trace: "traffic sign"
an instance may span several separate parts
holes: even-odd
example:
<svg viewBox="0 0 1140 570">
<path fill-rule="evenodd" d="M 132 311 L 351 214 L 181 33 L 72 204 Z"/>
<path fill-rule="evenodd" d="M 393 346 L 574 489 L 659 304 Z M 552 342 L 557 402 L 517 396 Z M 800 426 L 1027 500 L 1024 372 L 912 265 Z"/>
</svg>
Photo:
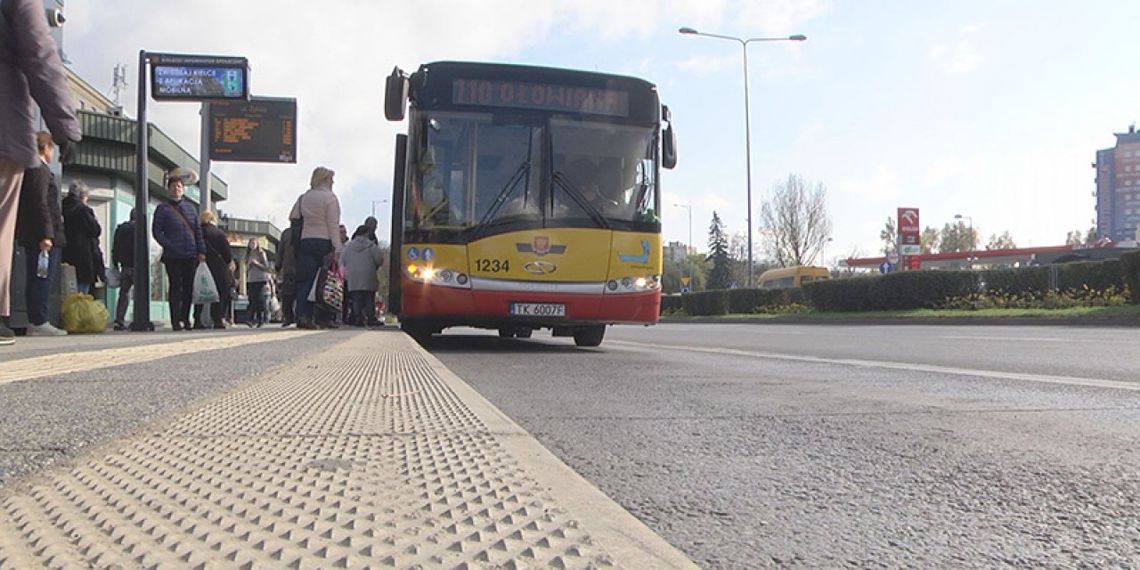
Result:
<svg viewBox="0 0 1140 570">
<path fill-rule="evenodd" d="M 887 274 L 893 272 L 895 265 L 887 261 L 885 261 L 879 265 L 879 269 L 881 274 Z"/>
<path fill-rule="evenodd" d="M 897 265 L 900 261 L 900 257 L 898 252 L 893 251 L 888 253 L 886 257 L 887 262 L 892 265 Z"/>
<path fill-rule="evenodd" d="M 688 287 L 688 286 L 690 282 L 690 277 L 686 276 L 682 276 L 681 278 L 681 282 L 683 286 Z"/>
<path fill-rule="evenodd" d="M 209 155 L 212 160 L 221 161 L 287 163 L 297 163 L 296 125 L 297 119 L 296 99 L 255 97 L 249 101 L 230 101 L 214 102 L 209 105 L 210 117 L 209 138 L 210 142 Z"/>
<path fill-rule="evenodd" d="M 155 100 L 182 101 L 244 100 L 249 98 L 249 64 L 247 58 L 175 54 L 146 53 L 150 66 L 151 93 Z"/>
</svg>

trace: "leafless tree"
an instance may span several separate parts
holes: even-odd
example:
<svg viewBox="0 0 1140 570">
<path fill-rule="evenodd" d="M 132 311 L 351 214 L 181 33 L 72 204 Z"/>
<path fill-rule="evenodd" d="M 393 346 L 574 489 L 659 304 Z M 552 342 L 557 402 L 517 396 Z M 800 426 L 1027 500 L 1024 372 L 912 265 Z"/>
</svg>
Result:
<svg viewBox="0 0 1140 570">
<path fill-rule="evenodd" d="M 772 187 L 771 198 L 764 203 L 761 210 L 761 221 L 766 250 L 770 259 L 775 265 L 783 267 L 809 264 L 821 254 L 832 231 L 832 225 L 827 211 L 826 189 L 821 182 L 813 184 L 792 173 L 785 181 Z"/>
</svg>

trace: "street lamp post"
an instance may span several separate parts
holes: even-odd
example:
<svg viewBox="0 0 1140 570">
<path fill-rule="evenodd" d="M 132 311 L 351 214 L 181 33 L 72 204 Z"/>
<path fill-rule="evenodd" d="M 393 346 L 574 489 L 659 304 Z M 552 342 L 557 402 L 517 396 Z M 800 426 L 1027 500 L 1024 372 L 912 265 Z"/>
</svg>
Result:
<svg viewBox="0 0 1140 570">
<path fill-rule="evenodd" d="M 826 247 L 828 243 L 832 242 L 834 238 L 828 237 L 823 243 L 821 247 L 821 259 L 822 263 L 825 267 L 827 266 L 826 255 Z"/>
<path fill-rule="evenodd" d="M 743 56 L 746 147 L 746 176 L 747 198 L 748 250 L 748 288 L 754 287 L 752 203 L 751 174 L 750 130 L 749 96 L 747 50 L 747 45 L 752 42 L 781 41 L 806 41 L 806 35 L 798 34 L 785 37 L 745 38 L 709 33 L 700 32 L 693 28 L 687 27 L 681 27 L 678 32 L 687 35 L 696 35 L 735 41 L 741 44 Z"/>
<path fill-rule="evenodd" d="M 376 214 L 376 203 L 387 203 L 390 201 L 387 199 L 382 199 L 378 200 L 371 200 L 371 214 L 374 218 Z"/>
</svg>

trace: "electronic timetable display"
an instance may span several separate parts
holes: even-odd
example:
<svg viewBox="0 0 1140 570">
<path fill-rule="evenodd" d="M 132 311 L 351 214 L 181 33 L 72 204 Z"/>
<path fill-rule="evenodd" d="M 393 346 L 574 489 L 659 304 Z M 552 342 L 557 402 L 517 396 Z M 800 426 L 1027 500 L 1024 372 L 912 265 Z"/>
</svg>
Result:
<svg viewBox="0 0 1140 570">
<path fill-rule="evenodd" d="M 254 98 L 249 101 L 215 102 L 210 103 L 210 159 L 217 161 L 287 163 L 297 163 L 296 125 L 297 121 L 297 104 L 295 99 Z"/>
</svg>

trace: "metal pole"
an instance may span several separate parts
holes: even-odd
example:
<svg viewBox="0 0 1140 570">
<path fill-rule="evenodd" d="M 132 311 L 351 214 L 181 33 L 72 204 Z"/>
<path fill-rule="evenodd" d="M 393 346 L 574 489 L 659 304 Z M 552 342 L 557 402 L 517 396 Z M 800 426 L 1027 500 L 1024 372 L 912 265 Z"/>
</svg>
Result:
<svg viewBox="0 0 1140 570">
<path fill-rule="evenodd" d="M 200 213 L 204 213 L 210 210 L 211 200 L 210 190 L 211 160 L 209 155 L 210 143 L 210 102 L 202 102 L 201 107 L 201 136 L 200 149 L 199 192 L 199 203 Z"/>
<path fill-rule="evenodd" d="M 148 184 L 148 153 L 147 92 L 147 52 L 140 49 L 138 65 L 138 93 L 136 126 L 135 217 L 135 236 L 133 294 L 134 310 L 130 330 L 137 332 L 153 330 L 150 318 L 150 281 L 148 223 L 149 185 Z"/>
<path fill-rule="evenodd" d="M 694 253 L 692 249 L 693 240 L 692 235 L 692 205 L 687 206 L 688 211 L 689 231 L 689 242 L 686 254 L 686 263 L 690 279 L 689 290 L 692 291 L 693 283 L 693 273 L 692 256 Z"/>
<path fill-rule="evenodd" d="M 747 41 L 741 41 L 743 57 L 745 114 L 746 148 L 746 184 L 747 188 L 748 258 L 748 279 L 747 286 L 751 289 L 754 285 L 753 243 L 752 198 L 751 171 L 750 130 L 749 96 L 747 52 Z"/>
</svg>

